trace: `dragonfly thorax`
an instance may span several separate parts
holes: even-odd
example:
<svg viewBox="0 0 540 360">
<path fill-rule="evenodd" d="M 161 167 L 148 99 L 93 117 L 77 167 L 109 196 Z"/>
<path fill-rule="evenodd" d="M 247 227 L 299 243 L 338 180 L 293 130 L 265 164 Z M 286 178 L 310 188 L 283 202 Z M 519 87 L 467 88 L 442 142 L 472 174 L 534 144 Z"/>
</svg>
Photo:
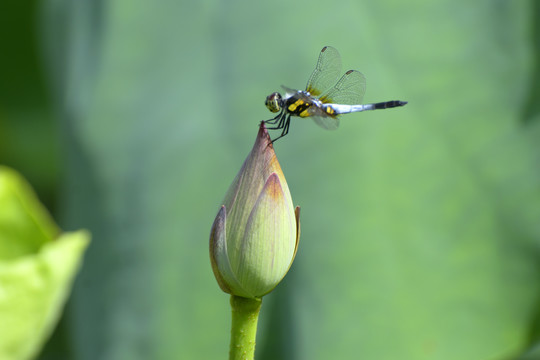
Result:
<svg viewBox="0 0 540 360">
<path fill-rule="evenodd" d="M 282 111 L 283 101 L 281 94 L 277 92 L 275 92 L 267 96 L 265 103 L 266 106 L 271 112 L 276 113 Z"/>
</svg>

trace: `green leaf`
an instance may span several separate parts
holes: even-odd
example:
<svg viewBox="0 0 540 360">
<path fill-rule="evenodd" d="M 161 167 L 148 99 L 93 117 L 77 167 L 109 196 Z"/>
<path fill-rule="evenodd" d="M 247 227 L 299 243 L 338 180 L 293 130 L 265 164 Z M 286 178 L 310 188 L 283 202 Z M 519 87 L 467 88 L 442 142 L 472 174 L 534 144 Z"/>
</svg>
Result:
<svg viewBox="0 0 540 360">
<path fill-rule="evenodd" d="M 85 231 L 71 232 L 57 235 L 57 228 L 28 185 L 15 171 L 0 166 L 0 324 L 0 359 L 27 359 L 36 355 L 57 322 L 70 290 L 73 279 L 80 265 L 81 257 L 89 241 L 89 234 Z"/>
<path fill-rule="evenodd" d="M 0 166 L 0 207 L 0 248 L 0 259 L 5 260 L 14 259 L 19 257 L 37 252 L 41 246 L 49 242 L 58 235 L 59 230 L 45 209 L 40 203 L 27 183 L 14 171 L 6 167 Z"/>
</svg>

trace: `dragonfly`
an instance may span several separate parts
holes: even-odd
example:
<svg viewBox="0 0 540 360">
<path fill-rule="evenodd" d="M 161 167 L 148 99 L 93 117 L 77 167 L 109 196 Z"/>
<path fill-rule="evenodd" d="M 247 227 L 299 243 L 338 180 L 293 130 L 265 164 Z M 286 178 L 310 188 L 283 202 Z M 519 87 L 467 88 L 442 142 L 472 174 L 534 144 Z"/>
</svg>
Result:
<svg viewBox="0 0 540 360">
<path fill-rule="evenodd" d="M 408 102 L 397 100 L 366 104 L 361 104 L 365 92 L 366 82 L 364 75 L 360 72 L 355 70 L 349 70 L 338 80 L 341 70 L 341 58 L 339 53 L 334 47 L 326 46 L 321 50 L 315 69 L 309 79 L 305 90 L 295 90 L 282 85 L 285 91 L 284 95 L 275 92 L 266 97 L 265 105 L 270 111 L 279 115 L 263 122 L 275 126 L 267 128 L 275 130 L 282 129 L 281 135 L 271 141 L 274 142 L 288 134 L 289 130 L 291 117 L 311 118 L 316 124 L 325 129 L 330 130 L 338 129 L 339 123 L 339 115 L 349 113 L 391 108 L 404 106 Z"/>
</svg>

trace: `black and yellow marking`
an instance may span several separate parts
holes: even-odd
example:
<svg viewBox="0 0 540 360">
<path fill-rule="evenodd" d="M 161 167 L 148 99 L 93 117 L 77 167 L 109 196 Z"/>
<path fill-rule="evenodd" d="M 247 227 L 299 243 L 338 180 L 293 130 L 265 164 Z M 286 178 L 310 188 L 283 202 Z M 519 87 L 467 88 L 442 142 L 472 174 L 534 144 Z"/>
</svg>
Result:
<svg viewBox="0 0 540 360">
<path fill-rule="evenodd" d="M 288 100 L 292 103 L 287 105 L 287 109 L 290 114 L 293 115 L 301 117 L 306 117 L 310 116 L 310 114 L 308 110 L 311 106 L 312 104 L 302 99 L 296 99 L 293 97 Z"/>
<path fill-rule="evenodd" d="M 288 106 L 288 110 L 292 113 L 296 110 L 298 106 L 301 106 L 304 102 L 301 100 L 299 100 L 293 103 Z"/>
<path fill-rule="evenodd" d="M 330 106 L 325 106 L 324 109 L 327 114 L 331 115 L 335 115 L 335 110 Z"/>
</svg>

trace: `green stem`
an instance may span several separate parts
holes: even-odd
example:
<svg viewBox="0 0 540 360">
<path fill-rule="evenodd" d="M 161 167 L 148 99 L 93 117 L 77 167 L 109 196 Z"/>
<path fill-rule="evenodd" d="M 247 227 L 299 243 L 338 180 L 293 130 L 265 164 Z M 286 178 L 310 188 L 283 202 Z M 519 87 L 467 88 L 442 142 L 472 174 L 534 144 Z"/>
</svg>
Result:
<svg viewBox="0 0 540 360">
<path fill-rule="evenodd" d="M 229 360 L 254 360 L 254 355 L 256 334 L 258 317 L 262 302 L 262 299 L 249 299 L 232 295 L 230 301 L 232 309 L 231 341 L 230 346 Z"/>
</svg>

